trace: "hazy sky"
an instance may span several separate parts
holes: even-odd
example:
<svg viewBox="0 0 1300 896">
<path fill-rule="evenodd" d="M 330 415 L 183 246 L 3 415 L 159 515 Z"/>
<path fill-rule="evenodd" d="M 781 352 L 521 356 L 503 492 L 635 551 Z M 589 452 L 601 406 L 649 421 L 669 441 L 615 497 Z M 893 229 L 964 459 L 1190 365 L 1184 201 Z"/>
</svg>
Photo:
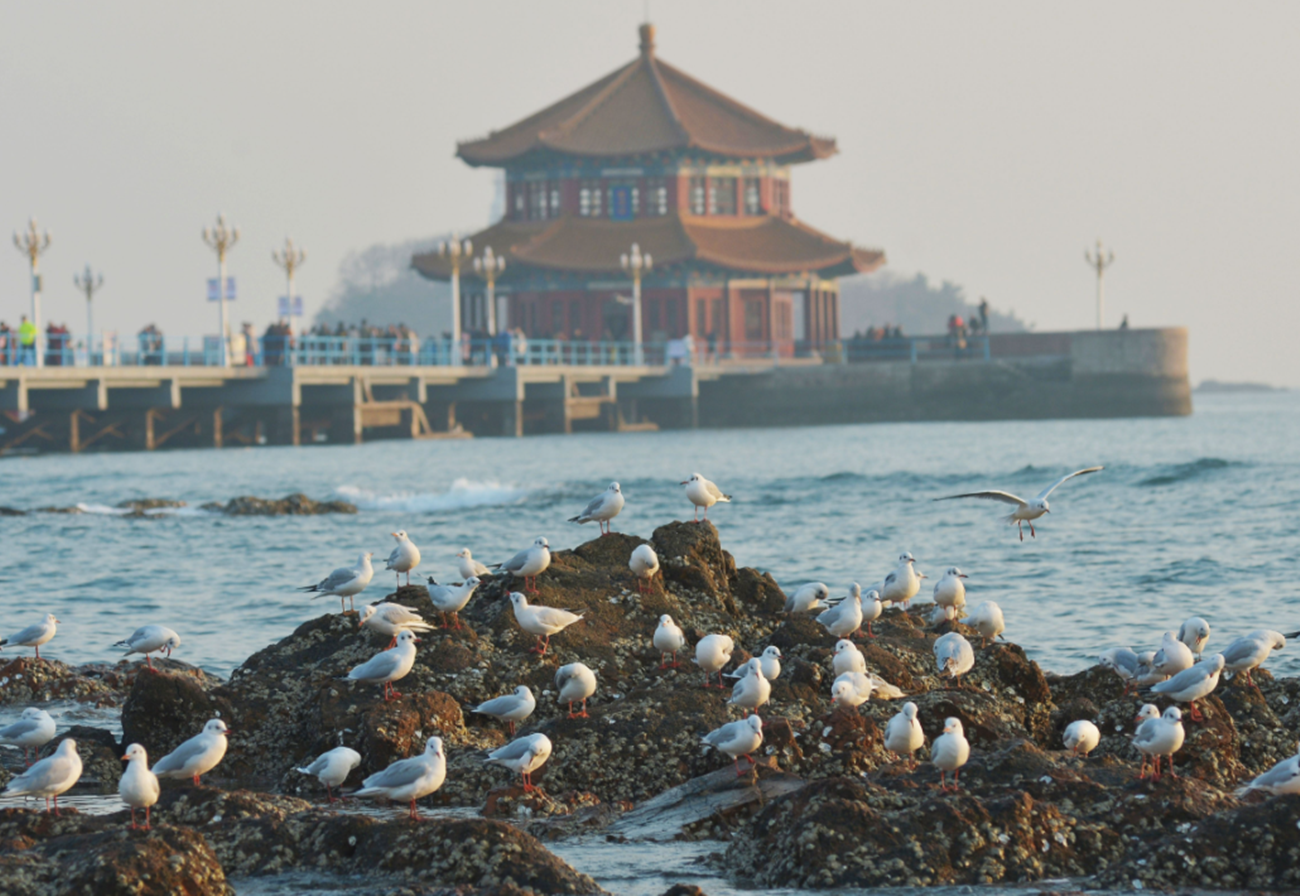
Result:
<svg viewBox="0 0 1300 896">
<path fill-rule="evenodd" d="M 1133 326 L 1185 324 L 1191 327 L 1193 378 L 1260 379 L 1299 386 L 1300 108 L 1300 3 L 792 3 L 650 0 L 661 57 L 782 122 L 839 138 L 839 156 L 796 169 L 793 200 L 798 215 L 835 236 L 886 249 L 893 271 L 953 280 L 1045 329 L 1093 326 L 1095 285 L 1082 250 L 1100 236 L 1118 256 L 1108 276 L 1110 323 L 1127 311 Z M 88 261 L 105 272 L 96 323 L 130 332 L 153 320 L 169 334 L 216 332 L 215 311 L 202 292 L 216 262 L 198 235 L 220 209 L 244 230 L 230 266 L 242 289 L 234 319 L 266 323 L 283 288 L 268 253 L 289 233 L 311 253 L 299 282 L 310 312 L 323 301 L 348 250 L 486 223 L 493 173 L 469 169 L 453 157 L 455 142 L 513 122 L 632 59 L 644 2 L 227 2 L 3 3 L 0 14 L 0 233 L 35 215 L 56 239 L 45 259 L 47 316 L 84 328 L 84 305 L 70 279 Z M 11 247 L 0 252 L 0 317 L 14 322 L 28 303 L 24 259 Z"/>
</svg>

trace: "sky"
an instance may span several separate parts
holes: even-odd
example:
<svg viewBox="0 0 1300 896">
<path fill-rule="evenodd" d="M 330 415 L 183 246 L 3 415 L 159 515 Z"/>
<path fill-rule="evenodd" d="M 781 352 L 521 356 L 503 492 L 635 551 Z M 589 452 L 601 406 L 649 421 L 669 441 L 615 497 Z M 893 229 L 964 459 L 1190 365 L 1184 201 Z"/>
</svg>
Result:
<svg viewBox="0 0 1300 896">
<path fill-rule="evenodd" d="M 1108 324 L 1190 327 L 1192 376 L 1300 386 L 1300 283 L 1293 266 L 1300 235 L 1299 3 L 816 2 L 648 0 L 441 3 L 387 2 L 49 3 L 0 4 L 0 231 L 21 229 L 32 215 L 54 236 L 43 260 L 46 316 L 83 331 L 86 307 L 71 278 L 90 262 L 106 280 L 95 301 L 96 326 L 131 334 L 150 321 L 170 335 L 216 333 L 216 306 L 205 303 L 205 279 L 215 275 L 215 257 L 199 236 L 220 210 L 243 231 L 229 263 L 240 290 L 233 318 L 265 325 L 285 288 L 269 253 L 289 235 L 309 252 L 297 285 L 310 314 L 325 301 L 348 251 L 486 224 L 494 173 L 455 160 L 455 143 L 507 125 L 630 61 L 647 5 L 662 58 L 781 122 L 838 138 L 838 156 L 795 169 L 792 204 L 801 219 L 840 238 L 886 250 L 891 271 L 953 281 L 1047 331 L 1095 326 L 1095 280 L 1083 252 L 1100 237 L 1116 256 L 1106 275 Z M 26 261 L 12 246 L 0 252 L 0 318 L 14 322 L 28 305 Z"/>
</svg>

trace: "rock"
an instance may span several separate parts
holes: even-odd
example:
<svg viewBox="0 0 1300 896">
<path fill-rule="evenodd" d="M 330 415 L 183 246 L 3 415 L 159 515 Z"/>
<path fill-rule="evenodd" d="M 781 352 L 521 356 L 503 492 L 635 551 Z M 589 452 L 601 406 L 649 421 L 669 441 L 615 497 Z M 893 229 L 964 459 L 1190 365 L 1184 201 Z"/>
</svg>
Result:
<svg viewBox="0 0 1300 896">
<path fill-rule="evenodd" d="M 83 772 L 73 792 L 82 793 L 90 792 L 102 794 L 117 793 L 120 777 L 126 766 L 122 760 L 123 750 L 110 731 L 78 725 L 58 734 L 43 750 L 44 755 L 51 754 L 63 738 L 73 738 L 77 746 L 77 751 L 83 762 Z"/>
<path fill-rule="evenodd" d="M 57 700 L 70 700 L 102 707 L 118 705 L 122 700 L 123 683 L 117 675 L 103 671 L 102 667 L 72 667 L 59 661 L 31 656 L 0 655 L 0 704 L 9 705 L 41 704 Z"/>
<path fill-rule="evenodd" d="M 0 506 L 0 517 L 24 516 L 27 512 L 23 510 L 5 506 Z"/>
<path fill-rule="evenodd" d="M 331 513 L 353 514 L 357 513 L 356 505 L 342 501 L 329 501 L 317 502 L 300 493 L 295 493 L 280 499 L 267 499 L 251 496 L 235 497 L 223 505 L 217 502 L 210 502 L 202 505 L 202 509 L 223 513 L 227 515 L 241 516 L 317 515 Z"/>
<path fill-rule="evenodd" d="M 122 708 L 123 747 L 138 743 L 145 747 L 152 763 L 188 739 L 198 734 L 209 720 L 219 715 L 232 727 L 236 727 L 229 702 L 215 696 L 207 680 L 190 674 L 145 673 L 134 676 L 131 690 Z"/>
<path fill-rule="evenodd" d="M 115 508 L 131 511 L 124 516 L 140 518 L 160 516 L 163 514 L 148 513 L 152 511 L 181 508 L 187 506 L 186 502 L 180 501 L 156 498 L 126 500 L 116 503 Z"/>
</svg>

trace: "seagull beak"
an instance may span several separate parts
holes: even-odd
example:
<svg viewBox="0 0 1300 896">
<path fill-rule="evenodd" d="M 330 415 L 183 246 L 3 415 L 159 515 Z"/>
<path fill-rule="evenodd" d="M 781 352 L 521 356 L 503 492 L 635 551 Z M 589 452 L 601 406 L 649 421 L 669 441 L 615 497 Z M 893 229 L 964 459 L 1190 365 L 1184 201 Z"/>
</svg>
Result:
<svg viewBox="0 0 1300 896">
<path fill-rule="evenodd" d="M 120 758 L 124 761 L 129 761 L 130 757 L 127 755 L 125 755 Z"/>
<path fill-rule="evenodd" d="M 678 484 L 683 485 L 689 484 L 688 483 L 688 481 L 683 481 Z"/>
<path fill-rule="evenodd" d="M 397 537 L 397 533 L 394 532 L 389 534 L 393 537 Z"/>
<path fill-rule="evenodd" d="M 968 578 L 969 577 L 965 574 L 961 574 L 957 577 L 964 579 Z"/>
</svg>

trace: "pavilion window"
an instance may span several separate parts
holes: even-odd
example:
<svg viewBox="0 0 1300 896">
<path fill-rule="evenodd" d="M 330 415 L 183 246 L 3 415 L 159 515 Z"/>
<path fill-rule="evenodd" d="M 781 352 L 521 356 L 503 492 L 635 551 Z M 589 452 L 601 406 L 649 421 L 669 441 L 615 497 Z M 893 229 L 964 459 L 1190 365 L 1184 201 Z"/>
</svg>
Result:
<svg viewBox="0 0 1300 896">
<path fill-rule="evenodd" d="M 557 337 L 565 332 L 565 306 L 563 302 L 556 302 L 552 304 L 552 336 Z"/>
<path fill-rule="evenodd" d="M 625 182 L 615 182 L 610 185 L 608 191 L 608 215 L 611 220 L 630 220 L 636 217 L 639 211 L 640 201 L 640 190 L 638 184 Z"/>
<path fill-rule="evenodd" d="M 665 216 L 668 212 L 668 188 L 663 178 L 653 178 L 646 181 L 646 215 L 651 216 Z"/>
<path fill-rule="evenodd" d="M 744 181 L 744 215 L 754 216 L 762 213 L 761 194 L 761 179 L 756 177 L 746 177 Z"/>
<path fill-rule="evenodd" d="M 526 216 L 526 198 L 521 184 L 514 189 L 514 215 L 516 219 L 524 219 Z"/>
<path fill-rule="evenodd" d="M 774 211 L 779 214 L 785 214 L 789 212 L 789 182 L 782 179 L 775 179 L 772 183 L 772 194 Z"/>
<path fill-rule="evenodd" d="M 710 178 L 709 187 L 708 215 L 736 215 L 736 197 L 737 179 L 733 177 Z"/>
<path fill-rule="evenodd" d="M 550 182 L 550 212 L 549 217 L 556 218 L 560 216 L 561 212 L 561 191 L 559 182 Z"/>
<path fill-rule="evenodd" d="M 603 201 L 603 192 L 600 180 L 586 180 L 581 183 L 579 197 L 579 215 L 585 217 L 598 217 L 602 215 Z"/>
<path fill-rule="evenodd" d="M 547 186 L 545 182 L 536 182 L 529 184 L 529 195 L 528 216 L 529 220 L 544 220 L 548 217 L 547 212 Z"/>
<path fill-rule="evenodd" d="M 706 178 L 702 177 L 693 177 L 690 179 L 689 192 L 690 210 L 693 215 L 704 215 L 706 212 Z"/>
</svg>

